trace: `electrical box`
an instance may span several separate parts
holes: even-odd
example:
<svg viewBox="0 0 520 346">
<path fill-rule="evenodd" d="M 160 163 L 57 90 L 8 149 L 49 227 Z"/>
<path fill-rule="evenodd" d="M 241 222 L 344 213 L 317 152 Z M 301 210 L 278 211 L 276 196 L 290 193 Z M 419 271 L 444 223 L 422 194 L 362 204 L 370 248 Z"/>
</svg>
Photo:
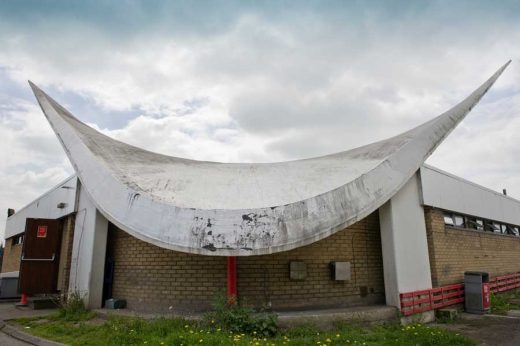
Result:
<svg viewBox="0 0 520 346">
<path fill-rule="evenodd" d="M 293 280 L 305 280 L 307 276 L 307 267 L 305 262 L 297 261 L 291 261 L 290 264 L 290 279 Z"/>
<path fill-rule="evenodd" d="M 482 314 L 489 312 L 490 308 L 490 297 L 489 278 L 489 274 L 485 272 L 464 272 L 465 308 L 467 313 Z"/>
<path fill-rule="evenodd" d="M 330 264 L 331 274 L 332 280 L 339 281 L 350 281 L 351 279 L 351 263 L 349 262 L 331 262 Z"/>
</svg>

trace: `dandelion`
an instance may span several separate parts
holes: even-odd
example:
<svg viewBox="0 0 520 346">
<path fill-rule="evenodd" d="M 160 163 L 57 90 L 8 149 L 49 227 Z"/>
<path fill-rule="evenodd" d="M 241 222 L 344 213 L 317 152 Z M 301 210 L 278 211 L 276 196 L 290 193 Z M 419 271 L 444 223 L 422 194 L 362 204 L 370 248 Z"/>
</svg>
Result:
<svg viewBox="0 0 520 346">
<path fill-rule="evenodd" d="M 200 338 L 199 343 L 202 343 L 203 341 L 203 339 L 201 339 Z"/>
<path fill-rule="evenodd" d="M 326 340 L 327 343 L 330 343 L 331 341 L 330 337 L 329 339 L 328 337 Z"/>
<path fill-rule="evenodd" d="M 340 336 L 339 332 L 337 335 L 336 333 L 336 338 L 339 338 Z"/>
</svg>

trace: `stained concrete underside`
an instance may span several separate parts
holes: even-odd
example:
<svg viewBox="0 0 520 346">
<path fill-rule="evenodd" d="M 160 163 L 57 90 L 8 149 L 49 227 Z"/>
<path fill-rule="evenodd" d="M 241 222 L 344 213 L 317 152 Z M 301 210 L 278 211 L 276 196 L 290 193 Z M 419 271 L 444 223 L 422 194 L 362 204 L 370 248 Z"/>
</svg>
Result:
<svg viewBox="0 0 520 346">
<path fill-rule="evenodd" d="M 493 84 L 509 63 L 507 63 L 464 100 L 445 113 L 407 132 L 389 139 L 351 150 L 322 157 L 288 162 L 259 164 L 203 162 L 156 154 L 112 139 L 84 124 L 32 83 L 31 86 L 43 111 L 65 150 L 82 184 L 96 207 L 108 220 L 137 238 L 165 248 L 196 254 L 224 256 L 242 256 L 266 254 L 289 250 L 318 241 L 362 219 L 376 210 L 393 196 L 409 179 L 431 153 L 477 103 Z"/>
</svg>

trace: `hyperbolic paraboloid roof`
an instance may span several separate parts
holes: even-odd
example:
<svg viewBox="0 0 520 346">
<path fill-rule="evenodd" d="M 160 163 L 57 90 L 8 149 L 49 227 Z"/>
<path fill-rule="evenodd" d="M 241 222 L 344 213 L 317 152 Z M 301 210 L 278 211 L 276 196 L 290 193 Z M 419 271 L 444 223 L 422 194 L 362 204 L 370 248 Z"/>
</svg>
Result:
<svg viewBox="0 0 520 346">
<path fill-rule="evenodd" d="M 44 113 L 64 148 L 83 186 L 101 213 L 114 224 L 141 240 L 166 248 L 196 254 L 227 256 L 259 255 L 289 250 L 318 241 L 362 219 L 376 210 L 393 196 L 410 178 L 431 153 L 477 103 L 493 84 L 507 66 L 509 61 L 468 97 L 450 110 L 411 130 L 395 137 L 351 150 L 321 157 L 287 162 L 258 164 L 205 162 L 167 156 L 147 151 L 110 138 L 84 124 L 32 83 L 31 87 Z"/>
</svg>

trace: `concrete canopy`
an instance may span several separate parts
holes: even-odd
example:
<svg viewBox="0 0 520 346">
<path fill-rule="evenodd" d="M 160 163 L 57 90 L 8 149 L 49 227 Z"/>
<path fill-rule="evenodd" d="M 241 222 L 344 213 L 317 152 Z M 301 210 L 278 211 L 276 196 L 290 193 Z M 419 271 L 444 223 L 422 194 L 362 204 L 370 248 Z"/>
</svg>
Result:
<svg viewBox="0 0 520 346">
<path fill-rule="evenodd" d="M 376 210 L 393 196 L 410 178 L 431 153 L 477 103 L 493 84 L 510 62 L 508 62 L 468 97 L 448 111 L 413 129 L 392 138 L 347 151 L 321 157 L 287 162 L 258 164 L 240 163 L 236 164 L 196 161 L 153 153 L 112 139 L 84 124 L 35 85 L 29 82 L 44 113 L 64 148 L 85 190 L 101 213 L 111 222 L 137 238 L 164 248 L 190 253 L 223 256 L 242 256 L 266 254 L 289 250 L 318 241 L 362 219 Z"/>
</svg>

